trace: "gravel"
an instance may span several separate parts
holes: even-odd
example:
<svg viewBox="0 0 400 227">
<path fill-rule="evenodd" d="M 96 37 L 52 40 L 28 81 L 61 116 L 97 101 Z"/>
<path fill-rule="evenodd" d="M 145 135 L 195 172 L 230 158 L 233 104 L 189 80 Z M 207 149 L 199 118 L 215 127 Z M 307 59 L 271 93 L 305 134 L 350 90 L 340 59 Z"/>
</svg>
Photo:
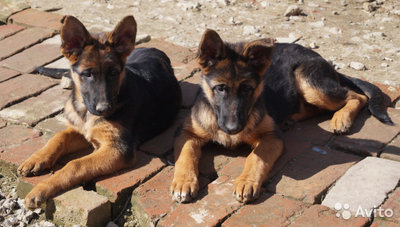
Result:
<svg viewBox="0 0 400 227">
<path fill-rule="evenodd" d="M 17 197 L 16 193 L 15 188 L 9 192 L 11 193 L 5 194 L 0 189 L 0 226 L 9 227 L 17 227 L 15 226 L 22 227 L 30 226 L 37 227 L 55 227 L 56 225 L 48 221 L 38 221 L 39 216 L 44 213 L 41 208 L 33 210 L 26 209 L 24 205 L 24 200 Z"/>
</svg>

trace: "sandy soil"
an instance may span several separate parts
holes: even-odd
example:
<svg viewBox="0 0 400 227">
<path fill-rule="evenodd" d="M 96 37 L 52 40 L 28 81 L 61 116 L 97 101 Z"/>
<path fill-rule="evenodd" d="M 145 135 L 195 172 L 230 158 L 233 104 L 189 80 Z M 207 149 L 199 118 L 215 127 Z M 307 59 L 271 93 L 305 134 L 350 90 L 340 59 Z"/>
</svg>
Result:
<svg viewBox="0 0 400 227">
<path fill-rule="evenodd" d="M 346 0 L 328 0 L 302 1 L 286 0 L 266 1 L 232 0 L 197 0 L 193 1 L 173 0 L 161 0 L 157 1 L 145 0 L 128 1 L 124 0 L 73 0 L 65 1 L 43 0 L 26 0 L 32 7 L 42 10 L 55 11 L 59 13 L 73 15 L 79 18 L 92 32 L 111 30 L 120 19 L 129 14 L 134 15 L 138 23 L 138 34 L 147 34 L 154 38 L 163 38 L 170 42 L 190 48 L 196 49 L 202 33 L 207 27 L 217 30 L 224 39 L 232 42 L 268 37 L 278 38 L 280 42 L 292 41 L 300 38 L 296 42 L 305 46 L 311 46 L 324 57 L 333 62 L 340 71 L 349 75 L 400 87 L 400 40 L 398 36 L 400 32 L 400 2 L 396 0 Z M 303 12 L 298 16 L 283 16 L 289 5 L 297 5 Z M 364 70 L 356 70 L 350 67 L 350 62 L 358 62 L 365 66 Z"/>
</svg>

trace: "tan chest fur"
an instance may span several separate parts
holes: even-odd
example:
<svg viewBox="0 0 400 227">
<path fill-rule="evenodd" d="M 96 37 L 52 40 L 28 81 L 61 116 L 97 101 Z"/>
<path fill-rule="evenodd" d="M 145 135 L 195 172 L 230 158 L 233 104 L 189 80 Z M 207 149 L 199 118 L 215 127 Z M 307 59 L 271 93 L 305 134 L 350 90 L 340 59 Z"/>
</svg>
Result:
<svg viewBox="0 0 400 227">
<path fill-rule="evenodd" d="M 264 135 L 266 135 L 274 131 L 275 125 L 273 119 L 268 115 L 263 116 L 262 120 L 258 123 L 255 117 L 250 116 L 247 124 L 245 128 L 239 133 L 234 135 L 230 135 L 221 130 L 218 126 L 217 121 L 214 115 L 205 110 L 199 113 L 198 117 L 200 122 L 202 122 L 201 125 L 196 121 L 194 117 L 191 117 L 191 124 L 194 129 L 199 136 L 203 138 L 220 144 L 226 147 L 231 148 L 243 143 L 247 143 L 251 145 L 260 138 Z"/>
<path fill-rule="evenodd" d="M 86 108 L 83 103 L 76 102 L 75 106 L 79 109 L 75 111 L 73 104 L 72 105 L 73 100 L 69 99 L 66 104 L 65 107 L 65 118 L 66 118 L 68 122 L 68 126 L 73 128 L 81 133 L 88 141 L 92 141 L 91 134 L 93 127 L 95 124 L 95 122 L 101 117 L 90 114 L 86 109 Z M 87 111 L 86 115 L 83 120 L 77 112 L 78 111 Z"/>
</svg>

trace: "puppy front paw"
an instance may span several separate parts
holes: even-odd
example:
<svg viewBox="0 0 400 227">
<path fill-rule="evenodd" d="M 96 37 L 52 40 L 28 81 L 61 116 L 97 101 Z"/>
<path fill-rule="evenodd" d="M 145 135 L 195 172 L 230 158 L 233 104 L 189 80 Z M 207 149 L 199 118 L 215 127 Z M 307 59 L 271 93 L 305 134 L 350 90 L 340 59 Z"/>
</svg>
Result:
<svg viewBox="0 0 400 227">
<path fill-rule="evenodd" d="M 180 203 L 189 202 L 193 199 L 197 197 L 199 186 L 198 177 L 192 174 L 188 174 L 180 177 L 174 177 L 171 187 L 171 191 L 172 199 L 175 201 Z"/>
<path fill-rule="evenodd" d="M 28 176 L 37 175 L 44 170 L 48 169 L 50 168 L 50 164 L 45 160 L 41 157 L 37 155 L 33 155 L 26 160 L 18 167 L 17 171 L 18 175 L 23 176 Z"/>
<path fill-rule="evenodd" d="M 40 207 L 40 205 L 48 199 L 50 195 L 49 194 L 48 186 L 41 184 L 39 184 L 33 188 L 28 194 L 25 198 L 25 207 L 29 209 L 35 209 L 39 207 Z"/>
<path fill-rule="evenodd" d="M 236 200 L 240 202 L 245 203 L 250 202 L 258 198 L 261 190 L 261 183 L 255 181 L 248 177 L 244 177 L 240 176 L 235 180 L 234 186 L 234 190 L 233 194 Z"/>
</svg>

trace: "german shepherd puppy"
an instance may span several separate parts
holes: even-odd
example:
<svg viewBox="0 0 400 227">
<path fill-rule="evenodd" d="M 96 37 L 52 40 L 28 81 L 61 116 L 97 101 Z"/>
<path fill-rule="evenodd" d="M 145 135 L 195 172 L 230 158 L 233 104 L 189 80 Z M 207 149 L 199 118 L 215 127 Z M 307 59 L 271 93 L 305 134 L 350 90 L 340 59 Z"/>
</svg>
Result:
<svg viewBox="0 0 400 227">
<path fill-rule="evenodd" d="M 134 51 L 137 27 L 133 16 L 128 16 L 121 20 L 112 32 L 99 34 L 94 36 L 90 35 L 82 23 L 72 16 L 66 16 L 61 29 L 61 52 L 69 60 L 74 87 L 65 107 L 65 116 L 68 121 L 67 129 L 56 134 L 47 144 L 19 166 L 18 173 L 23 176 L 37 175 L 43 171 L 52 168 L 61 156 L 86 148 L 93 147 L 95 152 L 70 162 L 47 179 L 35 186 L 25 199 L 25 205 L 29 208 L 36 208 L 43 202 L 57 193 L 65 190 L 101 175 L 109 174 L 133 165 L 135 158 L 134 151 L 138 144 L 158 134 L 169 126 L 173 121 L 180 107 L 181 99 L 181 91 L 172 69 L 169 58 L 161 51 L 151 48 L 139 48 Z"/>
<path fill-rule="evenodd" d="M 178 202 L 188 202 L 196 196 L 199 189 L 198 176 L 198 166 L 202 146 L 209 141 L 213 141 L 228 147 L 233 147 L 242 143 L 248 144 L 253 148 L 246 160 L 244 170 L 234 183 L 234 197 L 241 202 L 249 202 L 258 197 L 262 185 L 274 163 L 282 153 L 283 147 L 283 141 L 275 134 L 276 126 L 288 120 L 298 121 L 312 116 L 322 110 L 335 111 L 331 123 L 332 132 L 340 134 L 348 131 L 360 109 L 364 107 L 369 99 L 369 109 L 373 115 L 383 122 L 388 124 L 392 123 L 382 103 L 384 95 L 378 88 L 371 84 L 361 80 L 345 76 L 335 71 L 331 65 L 315 52 L 295 44 L 273 44 L 273 39 L 263 39 L 245 43 L 232 44 L 223 42 L 219 35 L 213 30 L 207 30 L 203 35 L 198 51 L 198 60 L 202 73 L 202 94 L 198 97 L 177 138 L 174 145 L 176 163 L 174 176 L 171 188 L 173 199 Z"/>
</svg>

